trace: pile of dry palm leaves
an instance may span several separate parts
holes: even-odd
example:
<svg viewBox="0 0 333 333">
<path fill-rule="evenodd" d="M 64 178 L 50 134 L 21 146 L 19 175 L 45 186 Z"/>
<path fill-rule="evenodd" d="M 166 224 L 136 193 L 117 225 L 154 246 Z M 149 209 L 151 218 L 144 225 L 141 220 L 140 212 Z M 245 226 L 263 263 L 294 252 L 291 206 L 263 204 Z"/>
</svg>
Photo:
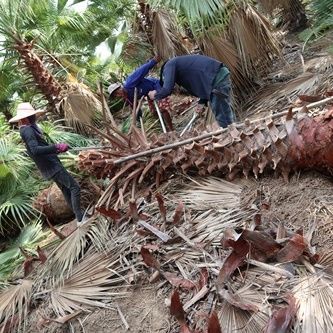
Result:
<svg viewBox="0 0 333 333">
<path fill-rule="evenodd" d="M 117 309 L 115 303 L 119 297 L 126 297 L 131 285 L 158 282 L 157 288 L 170 297 L 170 313 L 175 316 L 181 329 L 173 322 L 174 332 L 219 332 L 230 332 L 236 329 L 242 332 L 276 332 L 277 326 L 284 333 L 292 324 L 294 332 L 328 332 L 333 326 L 332 318 L 318 307 L 321 301 L 329 307 L 333 300 L 331 280 L 332 254 L 327 252 L 318 256 L 311 246 L 312 228 L 308 233 L 262 218 L 262 209 L 269 209 L 269 202 L 260 200 L 255 197 L 244 205 L 239 198 L 244 186 L 214 178 L 201 180 L 194 180 L 179 189 L 179 185 L 166 184 L 168 194 L 152 193 L 151 201 L 139 200 L 130 201 L 128 210 L 111 218 L 95 215 L 80 227 L 66 226 L 61 230 L 53 229 L 58 238 L 45 248 L 38 251 L 39 256 L 26 259 L 22 271 L 0 292 L 0 332 L 31 332 L 32 323 L 23 319 L 32 311 L 38 310 L 38 330 L 43 329 L 54 323 L 60 325 L 71 321 L 94 308 Z M 127 325 L 125 317 L 120 314 L 119 321 Z M 310 314 L 316 315 L 316 320 L 310 320 Z"/>
</svg>

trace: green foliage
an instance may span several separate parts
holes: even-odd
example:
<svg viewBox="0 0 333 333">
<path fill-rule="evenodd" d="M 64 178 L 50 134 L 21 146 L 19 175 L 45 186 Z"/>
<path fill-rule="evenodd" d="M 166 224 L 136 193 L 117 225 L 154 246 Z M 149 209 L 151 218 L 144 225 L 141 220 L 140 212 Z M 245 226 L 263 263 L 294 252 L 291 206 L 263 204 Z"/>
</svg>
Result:
<svg viewBox="0 0 333 333">
<path fill-rule="evenodd" d="M 41 222 L 34 222 L 30 224 L 25 226 L 21 232 L 17 239 L 11 241 L 7 249 L 0 254 L 0 283 L 12 276 L 12 275 L 23 262 L 24 261 L 24 257 L 21 252 L 20 248 L 30 254 L 36 255 L 36 249 L 40 242 L 46 239 L 50 234 L 50 232 L 46 232 L 42 230 L 42 226 Z"/>
<path fill-rule="evenodd" d="M 20 228 L 33 216 L 37 217 L 38 213 L 32 206 L 32 195 L 37 192 L 39 188 L 36 180 L 33 176 L 32 170 L 33 164 L 31 160 L 24 154 L 25 150 L 22 145 L 18 143 L 18 135 L 14 133 L 15 134 L 8 134 L 3 138 L 0 139 L 0 234 L 4 234 L 6 230 Z"/>
<path fill-rule="evenodd" d="M 71 147 L 84 147 L 96 144 L 96 140 L 90 139 L 92 138 L 87 138 L 80 134 L 74 133 L 72 128 L 65 126 L 61 125 L 61 120 L 53 122 L 47 121 L 42 122 L 39 124 L 44 134 L 46 141 L 50 143 L 59 143 L 63 142 L 67 143 Z"/>
<path fill-rule="evenodd" d="M 155 6 L 161 6 L 165 8 L 174 8 L 178 12 L 184 13 L 189 20 L 194 20 L 199 19 L 206 16 L 213 18 L 217 11 L 224 5 L 223 1 L 219 0 L 208 0 L 204 1 L 200 0 L 149 0 L 150 3 Z"/>
<path fill-rule="evenodd" d="M 313 0 L 310 5 L 310 9 L 313 14 L 313 24 L 311 28 L 307 29 L 300 34 L 301 39 L 305 40 L 305 45 L 308 41 L 320 38 L 325 32 L 333 28 L 333 0 Z"/>
</svg>

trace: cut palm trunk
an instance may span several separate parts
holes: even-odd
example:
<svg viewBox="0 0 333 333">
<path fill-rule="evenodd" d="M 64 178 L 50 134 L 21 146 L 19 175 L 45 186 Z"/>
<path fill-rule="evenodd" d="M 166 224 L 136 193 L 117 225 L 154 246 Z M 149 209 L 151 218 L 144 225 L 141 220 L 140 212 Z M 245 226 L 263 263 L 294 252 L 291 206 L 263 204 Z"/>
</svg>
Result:
<svg viewBox="0 0 333 333">
<path fill-rule="evenodd" d="M 296 118 L 291 111 L 285 117 L 275 116 L 241 124 L 233 125 L 213 133 L 200 134 L 195 131 L 188 132 L 189 139 L 177 143 L 178 136 L 174 133 L 160 135 L 149 142 L 139 130 L 133 131 L 130 138 L 123 138 L 117 142 L 112 137 L 108 138 L 113 145 L 114 149 L 99 151 L 84 151 L 79 154 L 79 164 L 80 168 L 100 178 L 111 178 L 109 186 L 104 192 L 97 205 L 109 208 L 121 195 L 121 202 L 125 201 L 134 190 L 153 185 L 159 186 L 162 181 L 168 179 L 172 173 L 179 171 L 184 173 L 197 174 L 204 176 L 217 173 L 232 179 L 242 174 L 248 177 L 251 173 L 256 177 L 267 169 L 274 169 L 287 179 L 290 172 L 294 170 L 305 169 L 311 169 L 331 171 L 333 167 L 333 122 L 332 111 L 312 118 L 305 112 L 298 113 Z"/>
</svg>

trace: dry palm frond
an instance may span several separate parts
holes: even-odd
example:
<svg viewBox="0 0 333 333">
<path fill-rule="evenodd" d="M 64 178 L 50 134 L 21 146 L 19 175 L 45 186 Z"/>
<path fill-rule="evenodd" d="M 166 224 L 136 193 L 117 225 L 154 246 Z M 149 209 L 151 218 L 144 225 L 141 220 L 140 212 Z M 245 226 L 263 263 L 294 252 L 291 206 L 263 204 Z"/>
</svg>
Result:
<svg viewBox="0 0 333 333">
<path fill-rule="evenodd" d="M 260 289 L 256 289 L 252 284 L 248 284 L 238 289 L 232 293 L 231 293 L 225 289 L 219 291 L 220 296 L 225 299 L 225 301 L 241 309 L 248 310 L 252 309 L 251 311 L 257 312 L 258 311 L 262 312 L 266 314 L 268 309 L 267 307 L 269 304 L 267 299 L 267 295 Z"/>
<path fill-rule="evenodd" d="M 104 249 L 107 238 L 108 240 L 107 224 L 108 224 L 107 220 L 102 217 L 92 217 L 76 229 L 59 244 L 58 244 L 48 256 L 48 260 L 43 270 L 43 277 L 48 276 L 53 276 L 54 279 L 70 274 L 72 268 L 74 264 L 83 254 L 87 247 L 88 246 L 98 249 Z"/>
<path fill-rule="evenodd" d="M 242 187 L 240 186 L 224 180 L 212 177 L 196 181 L 192 180 L 195 184 L 190 185 L 189 189 L 181 193 L 180 194 L 182 201 L 187 204 L 188 207 L 196 210 L 200 210 L 215 209 L 219 211 L 227 209 L 233 209 L 240 208 L 240 195 L 242 191 Z"/>
<path fill-rule="evenodd" d="M 72 313 L 78 310 L 83 310 L 90 307 L 108 307 L 107 304 L 111 301 L 113 296 L 118 295 L 118 296 L 125 295 L 125 293 L 112 293 L 114 283 L 111 276 L 114 276 L 121 275 L 114 269 L 109 268 L 110 263 L 114 263 L 119 254 L 117 253 L 91 253 L 84 257 L 74 268 L 70 276 L 63 280 L 58 280 L 55 284 L 50 293 L 50 303 L 55 313 L 59 316 L 63 316 L 69 313 Z M 127 280 L 123 277 L 122 283 Z M 120 267 L 116 268 L 120 271 Z"/>
<path fill-rule="evenodd" d="M 268 14 L 273 14 L 274 10 L 277 8 L 287 8 L 287 7 L 290 2 L 290 0 L 260 0 L 258 1 L 263 10 Z"/>
<path fill-rule="evenodd" d="M 321 80 L 321 75 L 308 72 L 306 72 L 293 79 L 284 84 L 277 84 L 271 85 L 265 88 L 258 92 L 257 97 L 253 98 L 251 102 L 254 107 L 250 107 L 247 112 L 247 116 L 257 114 L 268 109 L 274 112 L 290 105 L 290 101 L 295 101 L 298 95 L 303 94 L 311 94 L 316 92 L 318 84 Z"/>
<path fill-rule="evenodd" d="M 232 305 L 225 301 L 221 309 L 218 314 L 223 333 L 224 332 L 234 332 L 238 331 L 244 333 L 262 333 L 264 328 L 267 323 L 269 316 L 265 313 L 261 312 L 253 313 L 252 312 L 240 309 Z"/>
<path fill-rule="evenodd" d="M 255 73 L 258 75 L 264 74 L 271 67 L 274 54 L 275 55 L 280 55 L 280 45 L 278 39 L 273 34 L 269 23 L 256 9 L 249 5 L 237 6 L 231 16 L 229 25 L 228 34 L 229 38 L 233 43 L 241 60 L 241 64 L 244 72 L 250 77 Z"/>
<path fill-rule="evenodd" d="M 127 66 L 136 67 L 141 65 L 148 59 L 153 56 L 152 46 L 149 42 L 146 34 L 138 31 L 133 35 L 129 35 L 123 46 L 121 53 L 119 57 L 118 62 L 122 60 Z"/>
<path fill-rule="evenodd" d="M 273 271 L 270 271 L 264 268 L 258 267 L 250 267 L 244 275 L 237 275 L 235 278 L 235 282 L 239 285 L 243 285 L 244 281 L 244 277 L 248 283 L 255 284 L 259 289 L 264 291 L 267 294 L 274 294 L 278 290 L 281 294 L 287 291 L 286 286 L 287 288 L 288 277 L 284 276 Z"/>
<path fill-rule="evenodd" d="M 224 232 L 228 229 L 233 229 L 244 225 L 248 221 L 250 221 L 251 217 L 256 213 L 252 210 L 243 211 L 238 209 L 230 210 L 220 211 L 208 210 L 195 217 L 192 223 L 194 227 L 195 233 L 195 242 L 212 242 L 214 246 L 219 244 Z"/>
<path fill-rule="evenodd" d="M 196 39 L 203 53 L 204 54 L 211 57 L 219 60 L 225 64 L 230 69 L 232 80 L 236 87 L 240 91 L 247 91 L 252 88 L 251 82 L 249 78 L 242 68 L 241 63 L 240 56 L 237 51 L 234 45 L 230 42 L 225 34 L 221 33 L 218 29 L 211 29 Z"/>
<path fill-rule="evenodd" d="M 306 28 L 307 19 L 304 2 L 301 0 L 259 0 L 258 2 L 261 8 L 268 14 L 272 16 L 279 16 L 280 20 L 279 25 L 283 22 L 284 27 L 297 31 L 301 28 Z"/>
<path fill-rule="evenodd" d="M 2 333 L 9 326 L 14 332 L 14 328 L 17 325 L 24 328 L 25 326 L 32 289 L 32 281 L 28 280 L 20 280 L 17 284 L 8 287 L 2 290 L 0 294 L 0 323 L 4 323 L 2 327 L 0 325 L 0 332 Z"/>
<path fill-rule="evenodd" d="M 77 82 L 67 82 L 66 87 L 63 91 L 65 97 L 61 100 L 59 104 L 59 108 L 63 111 L 65 118 L 69 126 L 73 127 L 78 130 L 85 131 L 85 124 L 91 125 L 96 124 L 97 126 L 100 122 L 102 113 L 102 104 L 96 97 L 89 89 L 88 87 L 81 83 Z"/>
<path fill-rule="evenodd" d="M 298 308 L 294 328 L 294 333 L 309 332 L 324 333 L 329 332 L 333 332 L 333 318 L 330 311 L 333 307 L 333 289 L 332 276 L 321 273 L 318 274 L 306 275 L 297 282 L 293 289 L 293 293 L 298 304 Z"/>
<path fill-rule="evenodd" d="M 176 17 L 169 11 L 163 9 L 159 9 L 158 11 L 154 12 L 152 34 L 152 40 L 153 44 L 156 48 L 158 53 L 162 58 L 162 59 L 166 60 L 177 55 L 183 55 L 188 53 L 188 51 L 185 47 L 180 34 L 177 27 Z"/>
</svg>

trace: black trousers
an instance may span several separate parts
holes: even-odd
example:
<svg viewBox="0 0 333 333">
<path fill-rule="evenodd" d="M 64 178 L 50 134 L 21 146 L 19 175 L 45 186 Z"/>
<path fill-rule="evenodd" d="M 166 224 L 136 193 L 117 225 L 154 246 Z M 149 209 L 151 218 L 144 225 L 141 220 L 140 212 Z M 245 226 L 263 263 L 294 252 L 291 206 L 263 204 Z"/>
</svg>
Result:
<svg viewBox="0 0 333 333">
<path fill-rule="evenodd" d="M 68 172 L 64 167 L 63 169 L 56 173 L 52 178 L 62 192 L 67 203 L 74 213 L 78 222 L 82 221 L 83 213 L 81 209 L 80 200 L 80 188 L 78 184 L 72 176 Z"/>
</svg>

